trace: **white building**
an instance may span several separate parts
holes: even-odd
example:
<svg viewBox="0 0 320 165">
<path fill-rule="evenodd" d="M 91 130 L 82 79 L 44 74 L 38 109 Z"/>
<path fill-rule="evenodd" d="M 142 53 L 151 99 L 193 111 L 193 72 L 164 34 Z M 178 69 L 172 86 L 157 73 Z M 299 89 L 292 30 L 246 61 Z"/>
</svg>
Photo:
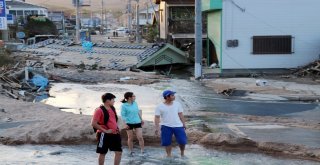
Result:
<svg viewBox="0 0 320 165">
<path fill-rule="evenodd" d="M 223 70 L 238 69 L 272 69 L 295 68 L 299 66 L 305 65 L 315 60 L 320 58 L 320 21 L 319 17 L 320 13 L 320 0 L 225 0 L 207 0 L 206 9 L 203 10 L 208 16 L 208 40 L 213 43 L 221 69 Z"/>
<path fill-rule="evenodd" d="M 140 10 L 139 13 L 139 24 L 140 26 L 144 26 L 150 24 L 154 23 L 153 22 L 153 17 L 154 19 L 155 15 L 159 10 L 159 5 L 154 5 L 150 7 L 150 5 L 148 8 Z M 136 22 L 132 23 L 135 24 L 136 24 Z"/>
<path fill-rule="evenodd" d="M 12 14 L 15 19 L 19 19 L 23 18 L 24 19 L 29 15 L 42 15 L 46 17 L 48 17 L 48 12 L 47 8 L 40 6 L 27 3 L 26 3 L 22 0 L 6 0 L 6 5 L 9 11 L 9 14 Z"/>
</svg>

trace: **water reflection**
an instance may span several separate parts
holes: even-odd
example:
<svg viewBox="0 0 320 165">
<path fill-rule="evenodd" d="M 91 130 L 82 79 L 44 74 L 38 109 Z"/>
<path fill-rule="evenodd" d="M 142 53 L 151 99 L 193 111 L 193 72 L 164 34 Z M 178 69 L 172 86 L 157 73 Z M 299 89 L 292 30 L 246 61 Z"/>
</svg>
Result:
<svg viewBox="0 0 320 165">
<path fill-rule="evenodd" d="M 87 115 L 92 115 L 93 111 L 101 104 L 101 95 L 106 92 L 110 92 L 117 96 L 115 106 L 118 111 L 121 105 L 121 101 L 125 92 L 130 91 L 134 92 L 137 97 L 137 101 L 140 108 L 143 112 L 143 118 L 146 120 L 153 120 L 155 106 L 162 101 L 161 95 L 161 91 L 147 86 L 130 85 L 114 84 L 87 85 L 80 84 L 61 83 L 52 84 L 53 86 L 50 91 L 50 96 L 54 96 L 43 101 L 44 103 L 52 105 L 60 108 L 64 111 L 71 112 L 78 114 L 81 113 Z"/>
</svg>

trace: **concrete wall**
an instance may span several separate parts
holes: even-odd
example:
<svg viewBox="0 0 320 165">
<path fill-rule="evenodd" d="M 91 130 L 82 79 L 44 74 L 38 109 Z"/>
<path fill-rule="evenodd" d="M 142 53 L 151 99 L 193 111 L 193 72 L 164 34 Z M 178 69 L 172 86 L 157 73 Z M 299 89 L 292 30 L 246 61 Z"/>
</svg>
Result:
<svg viewBox="0 0 320 165">
<path fill-rule="evenodd" d="M 222 31 L 222 69 L 271 68 L 294 68 L 308 63 L 319 58 L 320 50 L 320 21 L 319 17 L 320 13 L 320 0 L 232 0 L 223 0 L 223 11 L 222 15 L 223 19 Z M 291 35 L 294 37 L 293 41 L 294 53 L 286 55 L 252 55 L 252 36 L 262 36 L 264 35 Z M 226 45 L 227 40 L 233 40 L 235 39 L 239 40 L 239 46 L 234 48 L 228 48 Z"/>
</svg>

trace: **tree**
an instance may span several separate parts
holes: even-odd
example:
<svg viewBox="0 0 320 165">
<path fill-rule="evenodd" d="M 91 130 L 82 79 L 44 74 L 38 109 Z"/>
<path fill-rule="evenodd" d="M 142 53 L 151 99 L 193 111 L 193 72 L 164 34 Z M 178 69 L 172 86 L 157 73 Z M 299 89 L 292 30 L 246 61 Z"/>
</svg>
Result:
<svg viewBox="0 0 320 165">
<path fill-rule="evenodd" d="M 146 42 L 152 43 L 156 41 L 157 37 L 157 36 L 159 33 L 157 29 L 157 26 L 152 25 L 148 24 L 147 27 L 147 32 L 145 36 L 143 37 L 148 41 Z"/>
<path fill-rule="evenodd" d="M 27 20 L 27 24 L 25 25 L 24 30 L 26 34 L 27 37 L 32 37 L 36 35 L 57 35 L 58 33 L 58 32 L 54 23 L 47 18 L 42 16 L 28 16 Z"/>
</svg>

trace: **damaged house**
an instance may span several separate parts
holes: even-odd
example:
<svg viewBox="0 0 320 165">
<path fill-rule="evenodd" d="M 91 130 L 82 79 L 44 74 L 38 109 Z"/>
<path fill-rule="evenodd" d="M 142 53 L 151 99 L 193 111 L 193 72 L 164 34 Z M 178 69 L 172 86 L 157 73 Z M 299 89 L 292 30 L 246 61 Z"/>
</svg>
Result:
<svg viewBox="0 0 320 165">
<path fill-rule="evenodd" d="M 207 32 L 208 51 L 207 56 L 210 64 L 215 63 L 219 64 L 221 72 L 226 72 L 234 70 L 242 71 L 255 70 L 267 70 L 294 68 L 305 65 L 318 59 L 320 55 L 320 25 L 319 16 L 320 12 L 319 8 L 320 4 L 319 0 L 260 0 L 202 0 L 202 6 L 203 15 L 207 15 L 207 21 L 208 25 Z"/>
<path fill-rule="evenodd" d="M 194 49 L 195 29 L 195 7 L 194 0 L 155 0 L 154 2 L 159 5 L 159 18 L 158 22 L 160 26 L 159 28 L 160 34 L 160 39 L 161 39 L 183 50 L 187 50 L 186 46 L 191 47 L 191 49 Z M 203 32 L 204 46 L 206 46 L 205 42 L 206 36 L 207 29 L 206 31 L 207 24 L 206 26 L 206 17 L 203 17 Z M 192 53 L 195 50 L 191 50 Z"/>
</svg>

